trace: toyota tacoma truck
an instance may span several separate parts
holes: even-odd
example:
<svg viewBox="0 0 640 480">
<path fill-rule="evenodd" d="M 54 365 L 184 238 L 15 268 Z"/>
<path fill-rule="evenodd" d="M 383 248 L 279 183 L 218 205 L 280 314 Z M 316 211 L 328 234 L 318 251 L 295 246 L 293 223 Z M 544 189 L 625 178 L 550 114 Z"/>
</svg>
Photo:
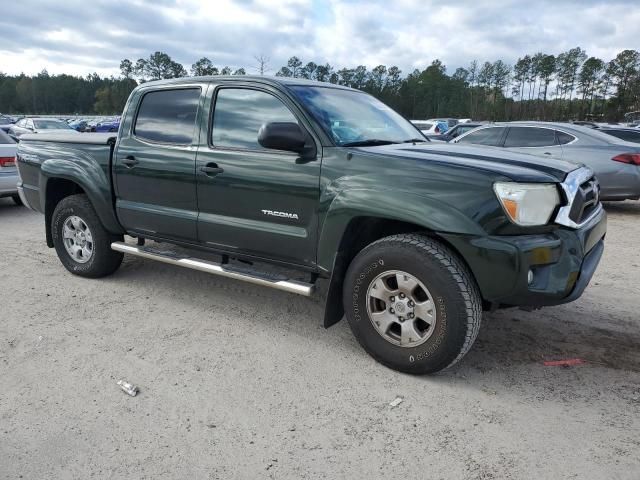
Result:
<svg viewBox="0 0 640 480">
<path fill-rule="evenodd" d="M 602 256 L 607 217 L 599 201 L 599 186 L 591 170 L 580 165 L 479 146 L 431 144 L 410 122 L 370 95 L 347 87 L 289 78 L 215 76 L 143 83 L 130 94 L 117 134 L 23 135 L 18 149 L 19 193 L 27 206 L 44 214 L 46 241 L 69 272 L 94 279 L 117 271 L 125 253 L 307 296 L 311 295 L 318 278 L 327 279 L 324 325 L 328 327 L 346 317 L 356 339 L 372 357 L 395 370 L 418 374 L 436 372 L 456 364 L 470 349 L 478 333 L 483 311 L 506 307 L 536 308 L 570 302 L 582 295 Z"/>
</svg>

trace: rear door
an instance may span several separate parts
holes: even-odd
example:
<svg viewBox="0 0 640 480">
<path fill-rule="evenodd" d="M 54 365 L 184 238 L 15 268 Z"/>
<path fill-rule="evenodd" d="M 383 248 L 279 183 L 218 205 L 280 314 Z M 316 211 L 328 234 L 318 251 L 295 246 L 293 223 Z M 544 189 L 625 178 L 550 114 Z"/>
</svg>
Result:
<svg viewBox="0 0 640 480">
<path fill-rule="evenodd" d="M 175 85 L 141 91 L 129 107 L 134 112 L 128 113 L 127 130 L 123 128 L 114 155 L 114 170 L 117 213 L 120 221 L 127 231 L 146 236 L 196 242 L 197 202 L 195 179 L 195 155 L 199 132 L 196 127 L 200 113 L 203 94 L 202 85 Z"/>
<path fill-rule="evenodd" d="M 214 111 L 210 116 L 210 127 L 204 139 L 202 133 L 196 164 L 199 209 L 198 232 L 200 242 L 214 249 L 273 259 L 292 264 L 311 266 L 315 263 L 319 194 L 320 158 L 302 161 L 297 153 L 266 149 L 257 143 L 258 131 L 263 124 L 270 122 L 297 122 L 305 131 L 310 132 L 295 104 L 283 94 L 272 87 L 264 85 L 230 86 L 221 85 L 211 89 L 211 99 L 207 102 Z"/>
<path fill-rule="evenodd" d="M 504 147 L 510 150 L 558 159 L 563 159 L 563 153 L 562 148 L 558 141 L 555 129 L 544 127 L 518 126 L 511 126 L 508 130 L 504 143 Z"/>
</svg>

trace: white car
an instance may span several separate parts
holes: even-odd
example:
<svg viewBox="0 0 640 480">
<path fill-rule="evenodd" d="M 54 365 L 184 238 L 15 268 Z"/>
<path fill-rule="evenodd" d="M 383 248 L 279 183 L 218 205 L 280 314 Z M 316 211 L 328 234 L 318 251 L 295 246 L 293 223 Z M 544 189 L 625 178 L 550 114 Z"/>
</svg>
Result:
<svg viewBox="0 0 640 480">
<path fill-rule="evenodd" d="M 433 119 L 431 120 L 410 120 L 410 122 L 420 130 L 426 137 L 432 136 L 436 136 L 446 132 L 448 128 L 446 120 L 437 120 Z"/>
<path fill-rule="evenodd" d="M 11 197 L 17 205 L 23 205 L 18 193 L 17 185 L 19 180 L 19 176 L 15 161 L 15 157 L 17 148 L 17 144 L 4 132 L 0 130 L 0 197 Z"/>
</svg>

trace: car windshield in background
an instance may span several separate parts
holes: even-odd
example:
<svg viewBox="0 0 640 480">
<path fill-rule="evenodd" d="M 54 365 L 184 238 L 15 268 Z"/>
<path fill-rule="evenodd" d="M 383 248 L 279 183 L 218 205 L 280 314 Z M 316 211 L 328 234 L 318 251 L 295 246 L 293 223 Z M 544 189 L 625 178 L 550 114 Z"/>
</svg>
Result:
<svg viewBox="0 0 640 480">
<path fill-rule="evenodd" d="M 415 122 L 413 122 L 414 126 L 419 129 L 422 130 L 429 130 L 432 128 L 433 124 L 429 123 Z"/>
<path fill-rule="evenodd" d="M 36 130 L 56 130 L 63 129 L 67 130 L 71 128 L 64 122 L 56 120 L 35 120 L 34 123 Z"/>
<path fill-rule="evenodd" d="M 334 88 L 299 86 L 292 86 L 292 90 L 320 124 L 339 146 L 376 145 L 407 142 L 412 140 L 425 141 L 418 130 L 408 121 L 383 103 L 371 96 L 360 92 Z"/>
</svg>

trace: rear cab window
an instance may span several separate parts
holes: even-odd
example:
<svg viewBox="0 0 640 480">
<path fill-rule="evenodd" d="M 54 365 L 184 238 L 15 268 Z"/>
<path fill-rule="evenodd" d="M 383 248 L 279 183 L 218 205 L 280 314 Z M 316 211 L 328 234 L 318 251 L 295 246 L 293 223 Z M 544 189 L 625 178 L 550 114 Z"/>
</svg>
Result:
<svg viewBox="0 0 640 480">
<path fill-rule="evenodd" d="M 134 126 L 134 135 L 138 138 L 149 142 L 179 145 L 188 145 L 192 143 L 195 131 L 197 112 L 201 94 L 201 88 L 170 89 L 157 90 L 146 93 L 141 100 Z"/>
</svg>

